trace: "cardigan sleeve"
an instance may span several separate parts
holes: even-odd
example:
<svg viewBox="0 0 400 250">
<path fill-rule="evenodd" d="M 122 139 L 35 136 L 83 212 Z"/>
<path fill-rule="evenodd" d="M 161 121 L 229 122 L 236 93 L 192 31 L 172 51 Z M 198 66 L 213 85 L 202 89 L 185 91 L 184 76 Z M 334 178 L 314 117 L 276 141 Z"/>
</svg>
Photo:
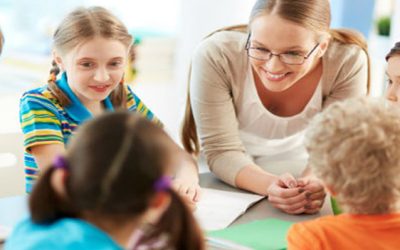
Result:
<svg viewBox="0 0 400 250">
<path fill-rule="evenodd" d="M 253 164 L 252 158 L 245 153 L 245 149 L 239 137 L 239 132 L 232 91 L 232 74 L 230 65 L 236 63 L 227 58 L 222 48 L 223 46 L 212 38 L 203 41 L 197 49 L 192 60 L 192 65 L 190 83 L 190 92 L 191 104 L 197 129 L 201 142 L 202 148 L 211 171 L 224 181 L 235 186 L 235 179 L 239 171 L 247 165 Z"/>
</svg>

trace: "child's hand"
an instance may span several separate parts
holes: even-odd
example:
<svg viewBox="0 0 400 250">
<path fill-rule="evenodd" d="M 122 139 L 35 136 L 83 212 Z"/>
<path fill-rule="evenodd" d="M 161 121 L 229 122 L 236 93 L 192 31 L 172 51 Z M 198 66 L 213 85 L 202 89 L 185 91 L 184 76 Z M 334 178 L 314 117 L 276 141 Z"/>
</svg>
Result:
<svg viewBox="0 0 400 250">
<path fill-rule="evenodd" d="M 196 201 L 197 203 L 200 199 L 201 195 L 201 188 L 198 183 L 198 182 L 193 180 L 191 181 L 186 179 L 186 180 L 182 178 L 176 177 L 173 182 L 173 187 L 181 196 L 184 200 L 187 205 L 193 210 L 195 210 L 196 206 Z"/>
<path fill-rule="evenodd" d="M 308 202 L 305 195 L 305 190 L 302 186 L 298 185 L 297 180 L 290 174 L 287 173 L 282 175 L 274 182 L 270 185 L 267 191 L 268 193 L 268 199 L 273 206 L 289 214 L 300 214 L 306 211 L 305 207 Z"/>
</svg>

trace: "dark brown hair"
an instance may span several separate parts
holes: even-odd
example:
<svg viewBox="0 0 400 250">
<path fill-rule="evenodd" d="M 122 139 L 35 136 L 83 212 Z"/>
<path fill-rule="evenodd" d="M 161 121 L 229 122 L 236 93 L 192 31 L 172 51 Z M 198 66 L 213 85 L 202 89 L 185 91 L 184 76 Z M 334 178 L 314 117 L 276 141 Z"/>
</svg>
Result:
<svg viewBox="0 0 400 250">
<path fill-rule="evenodd" d="M 178 160 L 190 156 L 176 145 L 172 140 L 161 128 L 137 114 L 126 112 L 112 112 L 93 119 L 82 126 L 67 149 L 65 160 L 68 167 L 65 181 L 66 197 L 60 198 L 51 186 L 51 177 L 54 172 L 54 166 L 49 167 L 43 174 L 35 185 L 29 201 L 29 206 L 32 219 L 35 223 L 50 223 L 60 218 L 67 217 L 79 217 L 83 211 L 88 211 L 93 214 L 116 220 L 135 218 L 141 215 L 149 206 L 149 202 L 156 192 L 153 184 Z M 178 195 L 171 189 L 167 190 L 171 197 L 171 204 L 162 217 L 151 236 L 145 240 L 151 240 L 163 233 L 169 235 L 169 245 L 174 249 L 203 249 L 203 241 L 200 230 L 191 213 Z"/>
<path fill-rule="evenodd" d="M 386 60 L 387 62 L 389 58 L 395 55 L 400 55 L 400 42 L 396 42 L 394 46 L 386 56 Z"/>
<path fill-rule="evenodd" d="M 315 32 L 321 35 L 325 33 L 330 35 L 332 39 L 345 44 L 354 44 L 363 49 L 367 56 L 368 70 L 367 90 L 369 94 L 370 84 L 370 60 L 366 41 L 360 33 L 351 30 L 343 29 L 330 29 L 331 16 L 330 9 L 330 5 L 328 0 L 257 0 L 251 11 L 249 21 L 250 25 L 254 19 L 262 15 L 273 13 L 278 15 L 284 19 L 291 21 Z M 189 89 L 188 92 L 186 109 L 181 132 L 182 143 L 187 152 L 196 155 L 199 153 L 200 149 L 196 128 L 190 104 Z M 245 30 L 243 25 L 239 25 L 217 30 L 217 31 L 230 30 L 236 30 L 241 31 Z"/>
<path fill-rule="evenodd" d="M 121 21 L 106 9 L 102 7 L 94 7 L 84 8 L 80 7 L 73 11 L 65 17 L 56 30 L 53 36 L 54 48 L 61 53 L 66 53 L 80 44 L 95 37 L 100 37 L 119 41 L 129 49 L 132 43 L 132 38 L 127 29 Z M 50 90 L 56 97 L 63 106 L 69 105 L 70 101 L 66 95 L 59 89 L 55 82 L 57 75 L 60 71 L 55 61 L 53 61 L 48 82 L 48 86 Z M 114 106 L 120 108 L 125 108 L 126 96 L 125 90 L 123 84 L 123 79 L 121 79 L 121 83 L 111 92 L 111 100 Z"/>
</svg>

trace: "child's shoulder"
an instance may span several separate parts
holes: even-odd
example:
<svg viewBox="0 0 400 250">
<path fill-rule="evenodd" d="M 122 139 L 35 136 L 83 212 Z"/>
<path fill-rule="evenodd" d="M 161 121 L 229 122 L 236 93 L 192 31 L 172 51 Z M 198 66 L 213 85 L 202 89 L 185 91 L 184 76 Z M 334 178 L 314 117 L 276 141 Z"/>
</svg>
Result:
<svg viewBox="0 0 400 250">
<path fill-rule="evenodd" d="M 125 92 L 126 96 L 127 107 L 129 107 L 136 106 L 140 100 L 138 96 L 133 92 L 132 88 L 128 85 L 124 85 Z"/>
<path fill-rule="evenodd" d="M 48 85 L 45 85 L 43 86 L 31 89 L 23 93 L 23 96 L 38 95 L 43 95 L 46 91 L 51 92 L 48 89 Z"/>
<path fill-rule="evenodd" d="M 31 219 L 27 219 L 18 224 L 7 241 L 5 249 L 55 249 L 59 248 L 70 249 L 99 249 L 100 245 L 105 247 L 102 249 L 121 249 L 109 236 L 100 230 L 86 222 L 78 219 L 68 218 L 63 218 L 52 223 L 42 224 L 35 224 Z"/>
<path fill-rule="evenodd" d="M 345 215 L 339 215 L 337 216 L 331 215 L 327 216 L 325 216 L 312 220 L 302 222 L 294 224 L 290 229 L 290 232 L 304 235 L 305 234 L 315 235 L 324 234 L 328 231 L 335 230 L 334 228 L 341 227 L 343 227 L 347 220 Z"/>
<path fill-rule="evenodd" d="M 20 100 L 21 104 L 32 103 L 43 104 L 48 105 L 55 106 L 59 109 L 59 102 L 55 95 L 48 89 L 47 85 L 41 87 L 32 89 L 25 92 L 23 94 Z"/>
</svg>

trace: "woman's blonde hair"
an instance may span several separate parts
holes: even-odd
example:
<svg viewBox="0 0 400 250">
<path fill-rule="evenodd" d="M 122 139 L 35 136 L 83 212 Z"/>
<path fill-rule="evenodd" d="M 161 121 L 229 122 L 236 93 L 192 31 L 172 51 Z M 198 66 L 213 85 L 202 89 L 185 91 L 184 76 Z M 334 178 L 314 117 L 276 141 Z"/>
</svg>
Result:
<svg viewBox="0 0 400 250">
<path fill-rule="evenodd" d="M 253 20 L 260 16 L 273 13 L 278 15 L 282 18 L 300 25 L 317 33 L 318 34 L 329 34 L 332 39 L 341 43 L 348 44 L 353 44 L 359 46 L 367 54 L 368 72 L 367 88 L 368 94 L 370 87 L 370 60 L 366 41 L 360 33 L 351 30 L 343 29 L 330 29 L 331 15 L 329 0 L 257 0 L 252 9 L 249 20 L 249 24 L 252 24 Z M 200 150 L 196 129 L 190 104 L 190 98 L 188 93 L 186 110 L 181 133 L 182 139 L 182 143 L 187 151 L 192 154 L 197 155 Z M 211 35 L 218 31 L 231 30 L 246 31 L 245 26 L 241 25 L 220 29 L 212 33 Z"/>
<path fill-rule="evenodd" d="M 102 7 L 92 7 L 86 8 L 80 7 L 68 14 L 60 24 L 53 35 L 54 49 L 62 53 L 66 53 L 74 48 L 83 42 L 87 41 L 95 37 L 99 37 L 116 40 L 122 43 L 129 49 L 132 43 L 132 37 L 125 26 L 119 19 L 106 9 Z M 50 90 L 60 102 L 62 106 L 67 105 L 71 102 L 66 95 L 59 89 L 55 82 L 57 75 L 60 71 L 55 61 L 53 61 L 48 82 L 48 86 Z M 120 84 L 111 94 L 111 100 L 114 106 L 117 107 L 124 108 L 126 94 L 123 84 Z M 121 83 L 124 81 L 121 78 Z"/>
<path fill-rule="evenodd" d="M 267 14 L 276 14 L 284 19 L 295 23 L 319 34 L 325 33 L 330 35 L 332 39 L 345 44 L 354 44 L 363 49 L 367 56 L 368 62 L 368 78 L 367 87 L 368 93 L 370 88 L 370 61 L 367 43 L 363 36 L 358 32 L 347 29 L 330 29 L 331 19 L 331 12 L 329 0 L 257 0 L 250 14 L 250 24 L 258 17 Z"/>
<path fill-rule="evenodd" d="M 400 109 L 381 100 L 364 97 L 358 97 L 335 103 L 331 105 L 324 111 L 315 117 L 308 128 L 306 136 L 306 146 L 309 153 L 309 163 L 315 175 L 336 193 L 336 197 L 344 211 L 357 214 L 382 214 L 396 211 L 396 206 L 400 196 Z"/>
</svg>

